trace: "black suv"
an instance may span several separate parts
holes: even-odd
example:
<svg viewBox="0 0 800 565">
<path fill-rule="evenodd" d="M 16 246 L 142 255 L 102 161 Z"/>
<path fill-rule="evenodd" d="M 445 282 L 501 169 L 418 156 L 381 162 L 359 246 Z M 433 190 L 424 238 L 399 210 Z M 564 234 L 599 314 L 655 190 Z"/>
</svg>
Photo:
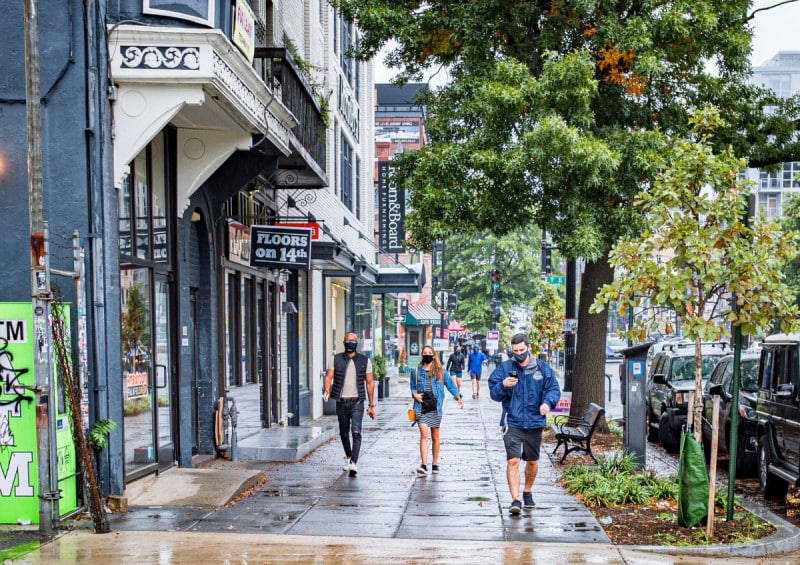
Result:
<svg viewBox="0 0 800 565">
<path fill-rule="evenodd" d="M 758 375 L 760 355 L 755 353 L 742 353 L 740 360 L 740 388 L 738 412 L 737 451 L 736 472 L 738 477 L 753 475 L 757 467 L 758 455 L 758 421 L 756 410 L 758 391 Z M 711 424 L 713 413 L 713 395 L 720 395 L 720 406 L 718 428 L 719 453 L 729 453 L 731 425 L 731 405 L 733 385 L 733 374 L 734 356 L 730 354 L 721 358 L 713 370 L 704 388 L 703 401 L 702 439 L 707 461 L 710 457 L 712 436 Z"/>
<path fill-rule="evenodd" d="M 646 398 L 646 410 L 648 441 L 659 441 L 666 450 L 673 452 L 678 450 L 681 430 L 686 425 L 689 395 L 694 389 L 694 360 L 695 344 L 688 341 L 668 345 L 653 357 L 648 376 Z M 706 381 L 718 360 L 727 353 L 727 346 L 723 343 L 703 343 L 701 348 L 702 362 L 702 380 Z"/>
<path fill-rule="evenodd" d="M 800 334 L 780 334 L 765 338 L 761 353 L 757 407 L 759 440 L 758 461 L 760 485 L 765 497 L 776 498 L 785 496 L 789 485 L 800 486 L 800 384 L 797 379 L 800 374 Z"/>
</svg>

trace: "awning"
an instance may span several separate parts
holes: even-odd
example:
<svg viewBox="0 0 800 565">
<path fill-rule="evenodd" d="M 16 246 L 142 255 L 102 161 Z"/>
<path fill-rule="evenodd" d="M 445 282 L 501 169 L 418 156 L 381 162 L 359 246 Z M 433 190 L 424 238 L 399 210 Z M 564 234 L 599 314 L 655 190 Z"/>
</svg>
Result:
<svg viewBox="0 0 800 565">
<path fill-rule="evenodd" d="M 458 321 L 454 321 L 449 324 L 447 329 L 450 331 L 461 332 L 468 331 L 467 328 L 463 327 Z"/>
<path fill-rule="evenodd" d="M 438 311 L 428 304 L 420 304 L 418 305 L 410 305 L 405 320 L 405 325 L 419 326 L 434 325 L 439 325 L 441 321 L 441 317 Z"/>
<path fill-rule="evenodd" d="M 426 282 L 425 273 L 422 263 L 406 265 L 378 266 L 376 282 L 372 290 L 373 294 L 407 293 L 420 293 Z"/>
</svg>

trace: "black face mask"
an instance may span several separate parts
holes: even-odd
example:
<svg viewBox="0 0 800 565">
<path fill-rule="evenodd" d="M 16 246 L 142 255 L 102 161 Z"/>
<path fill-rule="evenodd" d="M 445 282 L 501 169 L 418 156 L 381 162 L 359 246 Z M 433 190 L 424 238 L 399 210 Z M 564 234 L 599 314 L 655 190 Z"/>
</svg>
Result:
<svg viewBox="0 0 800 565">
<path fill-rule="evenodd" d="M 345 342 L 344 345 L 346 351 L 351 352 L 356 351 L 357 347 L 357 342 Z"/>
<path fill-rule="evenodd" d="M 432 362 L 434 356 L 432 355 L 422 355 L 422 357 L 421 358 L 423 363 L 427 364 Z"/>
<path fill-rule="evenodd" d="M 523 363 L 528 357 L 529 352 L 527 350 L 526 352 L 519 354 L 514 354 L 513 356 L 514 360 L 518 363 Z"/>
</svg>

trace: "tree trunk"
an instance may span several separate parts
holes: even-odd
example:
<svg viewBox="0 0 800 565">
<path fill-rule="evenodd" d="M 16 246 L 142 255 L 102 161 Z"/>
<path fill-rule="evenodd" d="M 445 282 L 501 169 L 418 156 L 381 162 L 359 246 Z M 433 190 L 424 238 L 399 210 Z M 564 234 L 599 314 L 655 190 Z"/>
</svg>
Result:
<svg viewBox="0 0 800 565">
<path fill-rule="evenodd" d="M 599 314 L 590 314 L 589 309 L 600 287 L 613 281 L 613 270 L 605 257 L 593 262 L 587 262 L 581 280 L 578 313 L 578 332 L 570 416 L 581 418 L 592 401 L 605 408 L 605 352 L 607 321 L 607 307 Z M 601 422 L 602 429 L 608 430 L 605 422 Z"/>
</svg>

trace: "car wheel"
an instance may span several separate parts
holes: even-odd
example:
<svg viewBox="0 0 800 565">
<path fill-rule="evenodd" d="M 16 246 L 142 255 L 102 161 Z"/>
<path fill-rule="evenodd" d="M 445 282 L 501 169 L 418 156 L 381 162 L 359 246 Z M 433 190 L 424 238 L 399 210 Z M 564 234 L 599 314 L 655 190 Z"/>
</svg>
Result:
<svg viewBox="0 0 800 565">
<path fill-rule="evenodd" d="M 653 418 L 652 414 L 648 410 L 647 421 L 647 440 L 653 443 L 659 443 L 658 430 L 653 424 Z"/>
<path fill-rule="evenodd" d="M 768 472 L 768 468 L 772 461 L 771 451 L 767 442 L 769 441 L 767 435 L 763 435 L 759 440 L 758 461 L 760 487 L 765 498 L 784 498 L 788 490 L 788 483 L 774 475 Z"/>
<path fill-rule="evenodd" d="M 679 438 L 676 432 L 672 430 L 669 420 L 669 416 L 666 412 L 662 412 L 659 422 L 658 435 L 660 443 L 665 450 L 669 452 L 677 452 L 679 448 L 680 444 Z"/>
</svg>

